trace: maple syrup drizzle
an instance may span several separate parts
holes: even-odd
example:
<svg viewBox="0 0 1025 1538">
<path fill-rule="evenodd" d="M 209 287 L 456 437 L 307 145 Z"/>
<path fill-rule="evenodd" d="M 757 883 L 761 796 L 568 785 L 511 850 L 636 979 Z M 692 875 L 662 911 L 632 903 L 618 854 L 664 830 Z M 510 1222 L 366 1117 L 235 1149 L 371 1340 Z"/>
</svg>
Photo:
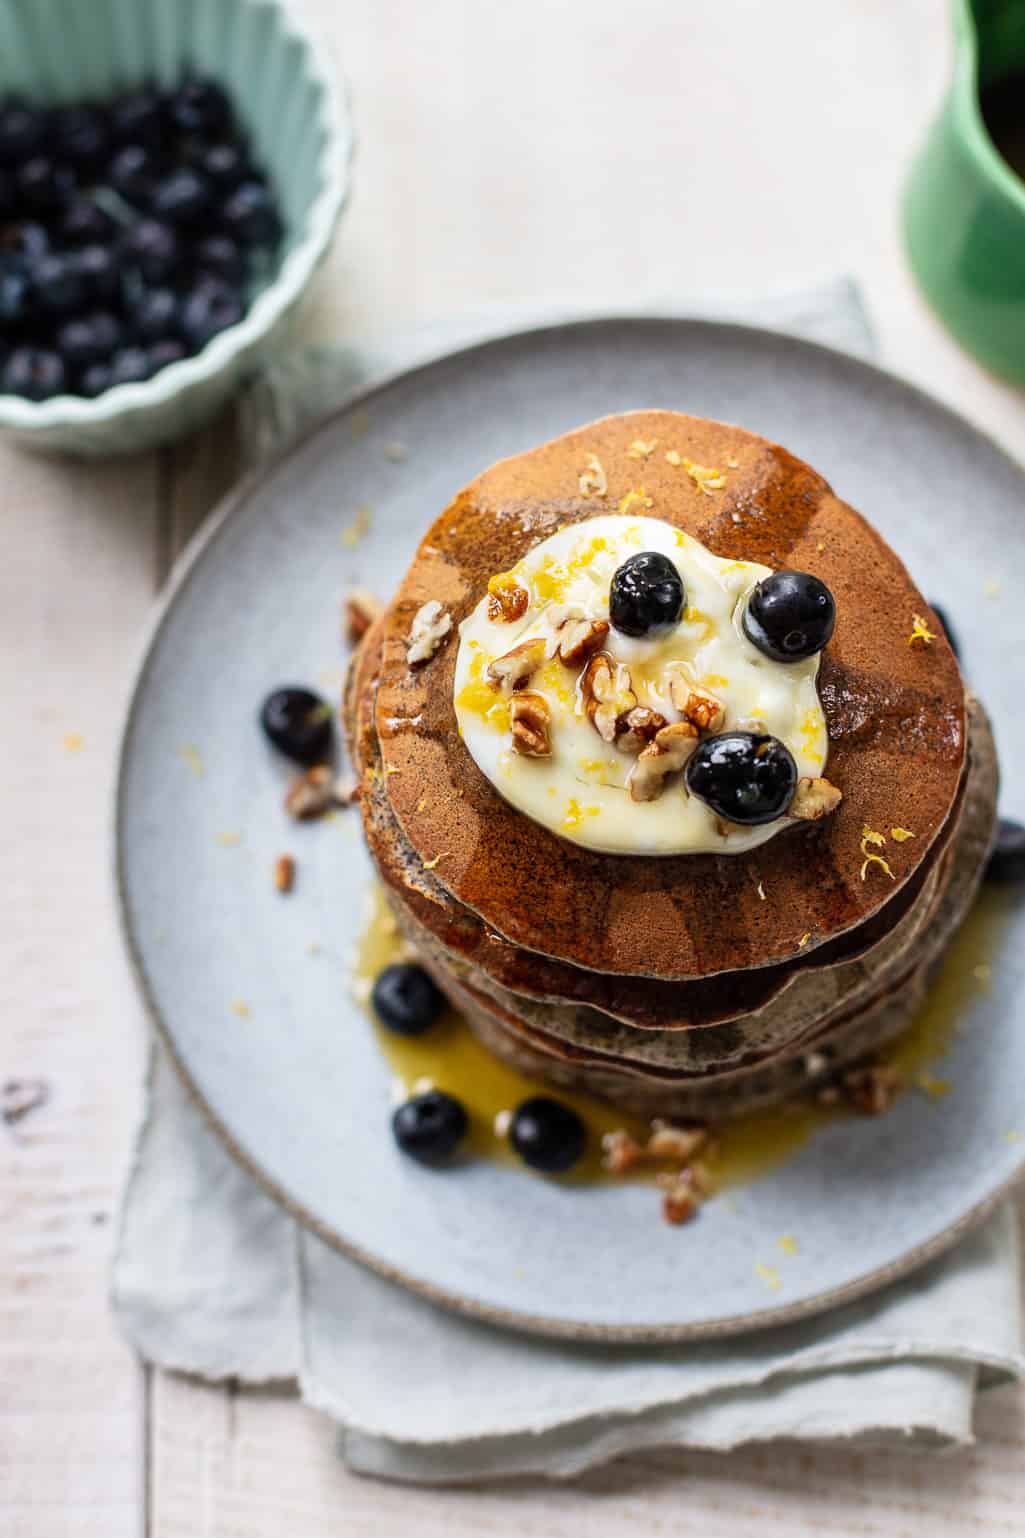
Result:
<svg viewBox="0 0 1025 1538">
<path fill-rule="evenodd" d="M 448 1009 L 440 1022 L 422 1037 L 404 1038 L 387 1031 L 375 1020 L 369 1001 L 374 979 L 388 964 L 414 956 L 399 932 L 380 887 L 373 887 L 369 916 L 358 946 L 354 970 L 354 992 L 370 1018 L 384 1056 L 393 1071 L 399 1099 L 433 1086 L 459 1098 L 470 1118 L 467 1152 L 523 1167 L 495 1126 L 497 1118 L 534 1094 L 551 1094 L 578 1112 L 589 1131 L 587 1154 L 568 1179 L 585 1183 L 621 1183 L 624 1178 L 654 1181 L 656 1170 L 652 1165 L 615 1177 L 601 1167 L 602 1135 L 622 1128 L 641 1144 L 647 1140 L 651 1120 L 629 1115 L 591 1096 L 545 1085 L 514 1070 L 489 1053 L 454 1009 Z M 986 888 L 951 944 L 923 1004 L 911 1025 L 892 1043 L 873 1056 L 875 1061 L 898 1070 L 912 1092 L 923 1092 L 939 1104 L 957 1085 L 943 1076 L 942 1063 L 979 992 L 987 988 L 1003 924 L 1009 910 L 1009 894 L 996 888 Z M 798 1151 L 818 1129 L 854 1112 L 847 1107 L 829 1108 L 798 1100 L 718 1125 L 708 1152 L 702 1156 L 717 1190 L 746 1184 L 769 1173 Z"/>
</svg>

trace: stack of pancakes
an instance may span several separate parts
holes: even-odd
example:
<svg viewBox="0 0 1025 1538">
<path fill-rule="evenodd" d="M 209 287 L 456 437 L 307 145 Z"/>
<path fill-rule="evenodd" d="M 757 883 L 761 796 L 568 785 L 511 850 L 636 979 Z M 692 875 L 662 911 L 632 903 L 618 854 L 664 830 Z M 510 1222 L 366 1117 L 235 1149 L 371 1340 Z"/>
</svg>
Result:
<svg viewBox="0 0 1025 1538">
<path fill-rule="evenodd" d="M 810 467 L 761 437 L 731 426 L 663 411 L 606 419 L 492 467 L 461 492 L 428 532 L 393 602 L 364 638 L 349 673 L 344 712 L 369 847 L 400 927 L 434 977 L 489 1049 L 533 1077 L 594 1093 L 641 1114 L 722 1118 L 792 1095 L 878 1047 L 907 1025 L 947 944 L 974 899 L 993 835 L 998 771 L 988 718 L 966 689 L 942 628 L 890 547 Z M 822 658 L 818 687 L 831 739 L 827 775 L 845 797 L 833 816 L 794 826 L 747 854 L 658 857 L 598 854 L 561 838 L 510 807 L 480 771 L 461 742 L 452 703 L 458 626 L 487 590 L 487 582 L 564 524 L 614 510 L 639 481 L 654 505 L 646 512 L 690 533 L 718 556 L 813 572 L 830 587 L 838 605 L 836 631 Z M 410 666 L 406 655 L 412 618 L 431 599 L 450 615 L 453 627 L 429 661 Z M 726 485 L 711 493 L 661 451 L 672 444 L 696 466 L 725 468 Z M 608 476 L 605 496 L 583 495 L 580 476 L 593 454 Z M 641 466 L 627 451 L 638 439 L 660 445 Z M 911 642 L 917 616 L 935 636 Z"/>
</svg>

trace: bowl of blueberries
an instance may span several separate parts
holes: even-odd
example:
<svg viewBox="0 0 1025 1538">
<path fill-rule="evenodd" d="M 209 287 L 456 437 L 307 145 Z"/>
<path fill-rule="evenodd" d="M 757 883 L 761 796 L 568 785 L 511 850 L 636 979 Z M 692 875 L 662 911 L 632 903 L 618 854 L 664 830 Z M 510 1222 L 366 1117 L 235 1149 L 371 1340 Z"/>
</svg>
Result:
<svg viewBox="0 0 1025 1538">
<path fill-rule="evenodd" d="M 30 0 L 0 0 L 0 427 L 35 449 L 93 455 L 127 453 L 170 441 L 206 421 L 279 344 L 311 277 L 328 249 L 347 194 L 351 132 L 344 99 L 322 54 L 279 0 Z"/>
</svg>

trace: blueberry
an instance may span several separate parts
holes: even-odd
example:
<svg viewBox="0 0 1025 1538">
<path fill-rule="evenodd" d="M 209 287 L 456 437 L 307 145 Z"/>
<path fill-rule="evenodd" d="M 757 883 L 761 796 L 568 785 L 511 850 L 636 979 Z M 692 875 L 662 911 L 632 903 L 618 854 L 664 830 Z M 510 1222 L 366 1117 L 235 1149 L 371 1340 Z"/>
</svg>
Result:
<svg viewBox="0 0 1025 1538">
<path fill-rule="evenodd" d="M 277 689 L 267 697 L 261 709 L 260 722 L 270 742 L 287 757 L 304 766 L 325 762 L 330 756 L 333 738 L 332 714 L 325 702 L 308 689 L 291 686 Z"/>
<path fill-rule="evenodd" d="M 103 244 L 109 240 L 118 228 L 117 223 L 107 211 L 89 194 L 79 194 L 72 201 L 58 227 L 60 242 L 75 246 Z"/>
<path fill-rule="evenodd" d="M 434 1025 L 444 1009 L 445 999 L 428 973 L 420 966 L 413 963 L 395 963 L 385 968 L 376 979 L 371 996 L 373 1008 L 382 1024 L 396 1034 L 408 1037 L 421 1035 Z"/>
<path fill-rule="evenodd" d="M 0 325 L 8 332 L 22 324 L 28 319 L 31 311 L 31 286 L 26 273 L 18 267 L 14 266 L 0 270 Z"/>
<path fill-rule="evenodd" d="M 587 1139 L 586 1128 L 576 1112 L 559 1102 L 544 1096 L 537 1096 L 524 1101 L 516 1108 L 510 1125 L 509 1138 L 512 1147 L 528 1166 L 547 1173 L 563 1173 L 577 1163 L 585 1151 Z"/>
<path fill-rule="evenodd" d="M 79 309 L 88 297 L 86 282 L 73 255 L 50 252 L 41 257 L 31 267 L 32 290 L 36 302 L 42 310 L 53 314 L 67 313 Z"/>
<path fill-rule="evenodd" d="M 79 369 L 103 357 L 107 350 L 101 344 L 96 330 L 89 318 L 75 317 L 64 322 L 58 329 L 55 336 L 56 347 L 66 364 L 73 369 Z"/>
<path fill-rule="evenodd" d="M 218 277 L 231 285 L 240 286 L 245 280 L 247 273 L 246 259 L 236 242 L 224 235 L 210 235 L 197 242 L 192 253 L 198 271 Z"/>
<path fill-rule="evenodd" d="M 97 311 L 68 319 L 57 330 L 55 339 L 57 348 L 67 363 L 74 368 L 81 368 L 91 363 L 106 359 L 123 343 L 123 327 L 116 317 L 105 311 Z"/>
<path fill-rule="evenodd" d="M 50 214 L 69 205 L 76 191 L 76 178 L 70 166 L 57 161 L 46 155 L 36 155 L 21 164 L 17 172 L 18 191 L 26 206 L 35 211 L 45 214 Z"/>
<path fill-rule="evenodd" d="M 19 100 L 9 98 L 0 105 L 0 163 L 16 165 L 38 152 L 45 143 L 48 129 L 48 116 L 45 110 L 31 106 Z"/>
<path fill-rule="evenodd" d="M 173 289 L 166 287 L 143 288 L 133 297 L 130 308 L 131 321 L 135 333 L 141 340 L 151 343 L 173 336 L 179 330 L 180 304 L 178 296 Z"/>
<path fill-rule="evenodd" d="M 176 338 L 167 338 L 156 341 L 149 349 L 149 354 L 151 373 L 154 374 L 173 363 L 180 361 L 187 356 L 185 345 Z"/>
<path fill-rule="evenodd" d="M 92 311 L 87 317 L 92 328 L 98 353 L 106 357 L 126 344 L 125 325 L 118 316 L 106 310 Z"/>
<path fill-rule="evenodd" d="M 216 82 L 207 78 L 193 77 L 184 81 L 168 99 L 168 111 L 172 126 L 181 134 L 202 136 L 209 138 L 222 133 L 230 124 L 233 116 L 230 102 L 224 89 Z"/>
<path fill-rule="evenodd" d="M 399 1106 L 393 1114 L 392 1125 L 395 1140 L 402 1151 L 422 1164 L 431 1165 L 443 1162 L 450 1158 L 465 1137 L 469 1124 L 465 1108 L 453 1097 L 437 1089 L 414 1096 Z"/>
<path fill-rule="evenodd" d="M 120 283 L 120 273 L 118 264 L 110 247 L 91 243 L 78 251 L 74 259 L 75 265 L 84 285 L 86 301 L 107 301 L 117 293 Z"/>
<path fill-rule="evenodd" d="M 152 197 L 159 171 L 159 164 L 152 150 L 141 144 L 124 145 L 114 156 L 108 168 L 108 178 L 111 185 L 126 201 L 138 207 L 146 206 Z"/>
<path fill-rule="evenodd" d="M 154 148 L 160 144 L 163 127 L 163 106 L 160 94 L 155 89 L 145 88 L 119 96 L 111 104 L 109 109 L 111 128 L 114 139 L 120 144 Z"/>
<path fill-rule="evenodd" d="M 798 776 L 795 761 L 784 744 L 772 736 L 745 732 L 731 732 L 702 740 L 688 761 L 685 776 L 688 790 L 704 802 L 720 817 L 743 826 L 757 826 L 773 821 L 784 813 L 796 791 Z"/>
<path fill-rule="evenodd" d="M 111 135 L 108 117 L 101 109 L 87 105 L 56 109 L 52 121 L 52 134 L 56 153 L 88 176 L 108 155 L 111 145 Z"/>
<path fill-rule="evenodd" d="M 995 883 L 1016 883 L 1025 880 L 1025 828 L 1019 822 L 1001 818 L 998 823 L 996 835 L 985 873 L 986 880 Z"/>
<path fill-rule="evenodd" d="M 24 220 L 4 225 L 0 230 L 0 255 L 6 255 L 18 258 L 26 268 L 35 262 L 49 250 L 50 244 L 49 237 L 43 225 L 31 220 Z"/>
<path fill-rule="evenodd" d="M 182 253 L 180 242 L 172 227 L 157 220 L 147 218 L 139 221 L 126 231 L 122 245 L 123 256 L 128 265 L 136 268 L 147 283 L 162 284 L 172 277 L 181 261 Z"/>
<path fill-rule="evenodd" d="M 252 178 L 240 184 L 226 199 L 221 212 L 221 218 L 227 233 L 244 245 L 275 245 L 282 234 L 281 219 L 274 201 L 266 185 Z"/>
<path fill-rule="evenodd" d="M 111 384 L 116 385 L 143 382 L 151 376 L 151 368 L 149 355 L 145 348 L 129 346 L 120 349 L 114 353 L 111 362 Z"/>
<path fill-rule="evenodd" d="M 785 570 L 774 573 L 755 586 L 748 598 L 742 620 L 744 633 L 757 650 L 775 661 L 789 663 L 803 660 L 821 651 L 833 635 L 836 613 L 835 602 L 829 588 L 816 577 L 802 572 Z"/>
<path fill-rule="evenodd" d="M 13 349 L 7 360 L 0 381 L 0 393 L 19 395 L 34 401 L 42 401 L 59 394 L 65 389 L 66 374 L 63 362 L 57 353 L 47 348 L 24 346 Z"/>
<path fill-rule="evenodd" d="M 155 216 L 175 225 L 186 225 L 198 223 L 209 213 L 212 205 L 212 196 L 210 184 L 199 172 L 187 167 L 173 171 L 157 183 L 150 203 Z"/>
<path fill-rule="evenodd" d="M 940 622 L 949 644 L 956 658 L 960 661 L 961 651 L 958 636 L 950 622 L 945 609 L 935 603 L 931 604 L 933 612 Z"/>
<path fill-rule="evenodd" d="M 185 338 L 194 350 L 199 351 L 216 335 L 239 322 L 245 315 L 245 305 L 236 291 L 218 279 L 210 279 L 197 286 L 185 299 L 182 314 L 182 327 Z"/>
<path fill-rule="evenodd" d="M 240 145 L 229 142 L 212 144 L 202 152 L 199 161 L 199 167 L 210 183 L 222 190 L 230 190 L 246 179 L 252 177 L 252 171 L 248 157 Z"/>
<path fill-rule="evenodd" d="M 112 387 L 113 381 L 111 367 L 105 363 L 95 363 L 85 368 L 79 377 L 78 384 L 79 393 L 89 398 L 94 398 L 104 393 Z"/>
<path fill-rule="evenodd" d="M 610 620 L 616 631 L 631 637 L 651 636 L 668 633 L 680 620 L 685 604 L 684 586 L 678 569 L 668 557 L 658 552 L 646 551 L 630 557 L 614 572 L 610 592 Z"/>
</svg>

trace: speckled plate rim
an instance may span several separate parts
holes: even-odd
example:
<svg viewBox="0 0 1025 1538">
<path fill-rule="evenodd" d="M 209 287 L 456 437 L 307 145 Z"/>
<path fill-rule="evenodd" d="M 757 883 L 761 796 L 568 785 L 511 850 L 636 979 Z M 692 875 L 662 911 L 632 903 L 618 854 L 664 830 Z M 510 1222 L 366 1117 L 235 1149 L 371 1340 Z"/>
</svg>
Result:
<svg viewBox="0 0 1025 1538">
<path fill-rule="evenodd" d="M 499 1327 L 548 1338 L 613 1345 L 672 1344 L 726 1338 L 799 1321 L 862 1299 L 937 1259 L 978 1226 L 1025 1180 L 1025 1145 L 1020 1161 L 993 1189 L 950 1222 L 891 1261 L 845 1283 L 795 1301 L 698 1322 L 624 1326 L 571 1321 L 495 1306 L 438 1285 L 381 1259 L 323 1221 L 272 1176 L 249 1150 L 242 1147 L 183 1061 L 171 1027 L 156 1003 L 131 921 L 125 872 L 126 842 L 122 813 L 129 751 L 135 719 L 162 629 L 203 558 L 245 508 L 254 487 L 346 416 L 367 409 L 398 381 L 430 373 L 440 362 L 451 363 L 533 337 L 551 339 L 554 334 L 630 326 L 688 326 L 769 345 L 779 343 L 820 356 L 864 377 L 866 390 L 877 380 L 979 441 L 1021 477 L 1025 471 L 996 440 L 941 401 L 899 375 L 836 348 L 767 327 L 683 314 L 627 314 L 573 315 L 515 329 L 452 350 L 441 349 L 409 367 L 397 369 L 354 392 L 283 450 L 249 472 L 215 509 L 178 558 L 145 633 L 128 692 L 128 703 L 117 752 L 112 813 L 113 880 L 119 925 L 132 972 L 147 1011 L 193 1104 L 232 1156 L 283 1209 L 331 1247 L 388 1280 L 444 1308 Z"/>
</svg>

